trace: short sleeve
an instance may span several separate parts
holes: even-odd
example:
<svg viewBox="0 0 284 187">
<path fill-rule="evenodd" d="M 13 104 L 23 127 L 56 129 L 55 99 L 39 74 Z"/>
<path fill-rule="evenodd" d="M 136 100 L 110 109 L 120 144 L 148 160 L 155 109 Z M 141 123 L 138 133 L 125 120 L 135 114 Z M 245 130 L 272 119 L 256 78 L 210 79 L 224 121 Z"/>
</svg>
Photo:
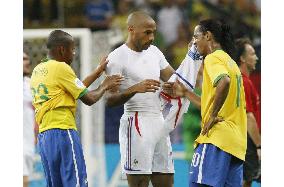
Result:
<svg viewBox="0 0 284 187">
<path fill-rule="evenodd" d="M 220 60 L 214 56 L 213 55 L 209 55 L 205 58 L 204 65 L 204 70 L 208 75 L 212 84 L 213 87 L 216 87 L 219 80 L 221 80 L 221 78 L 225 76 L 229 76 L 229 73 L 225 64 Z"/>
<path fill-rule="evenodd" d="M 113 56 L 109 56 L 107 59 L 109 60 L 108 65 L 107 63 L 106 71 L 105 71 L 107 75 L 113 75 L 117 74 L 122 75 L 122 68 L 120 62 L 116 60 Z"/>
<path fill-rule="evenodd" d="M 78 99 L 85 95 L 88 91 L 84 84 L 83 84 L 81 80 L 78 79 L 73 70 L 70 66 L 64 63 L 59 63 L 57 69 L 57 81 L 60 86 L 66 91 L 70 93 L 73 97 L 74 99 Z"/>
<path fill-rule="evenodd" d="M 161 70 L 165 69 L 168 65 L 169 67 L 169 64 L 164 55 L 157 47 L 155 47 L 157 51 L 157 53 L 159 56 L 159 62 L 160 70 Z"/>
</svg>

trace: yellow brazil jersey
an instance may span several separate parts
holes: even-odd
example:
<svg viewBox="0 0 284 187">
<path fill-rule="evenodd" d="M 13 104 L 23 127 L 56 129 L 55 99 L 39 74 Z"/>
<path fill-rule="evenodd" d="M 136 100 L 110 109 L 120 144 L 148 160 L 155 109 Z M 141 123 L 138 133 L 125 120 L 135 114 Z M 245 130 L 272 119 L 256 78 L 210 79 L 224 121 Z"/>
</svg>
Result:
<svg viewBox="0 0 284 187">
<path fill-rule="evenodd" d="M 240 70 L 234 60 L 226 53 L 222 50 L 217 50 L 206 57 L 204 63 L 203 80 L 201 100 L 201 105 L 202 127 L 203 128 L 205 122 L 207 122 L 210 116 L 213 106 L 213 100 L 215 95 L 217 82 L 219 81 L 222 76 L 226 75 L 230 77 L 230 85 L 228 94 L 226 99 L 218 114 L 218 116 L 223 118 L 225 120 L 214 125 L 210 130 L 208 136 L 200 134 L 195 143 L 195 147 L 199 143 L 210 143 L 218 147 L 222 150 L 242 160 L 245 160 L 245 156 L 247 143 L 247 121 L 245 106 L 246 108 L 243 83 Z"/>
<path fill-rule="evenodd" d="M 81 81 L 77 78 L 74 72 L 71 67 L 67 64 L 63 62 L 59 62 L 54 60 L 48 60 L 41 63 L 34 68 L 31 78 L 31 88 L 33 96 L 33 104 L 35 108 L 35 115 L 36 121 L 39 125 L 39 132 L 45 131 L 49 129 L 59 128 L 60 129 L 76 129 L 75 119 L 76 105 L 76 99 L 78 99 L 87 93 L 88 91 Z"/>
</svg>

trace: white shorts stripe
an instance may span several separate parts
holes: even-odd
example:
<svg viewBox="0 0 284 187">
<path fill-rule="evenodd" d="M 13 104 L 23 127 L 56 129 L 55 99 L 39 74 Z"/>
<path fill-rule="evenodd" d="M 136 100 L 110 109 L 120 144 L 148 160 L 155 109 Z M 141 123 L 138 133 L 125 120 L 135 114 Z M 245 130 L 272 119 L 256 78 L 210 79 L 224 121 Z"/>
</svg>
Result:
<svg viewBox="0 0 284 187">
<path fill-rule="evenodd" d="M 203 148 L 200 162 L 199 167 L 198 178 L 197 183 L 201 183 L 202 177 L 202 170 L 203 162 L 205 155 L 206 148 L 207 144 L 204 144 Z"/>
<path fill-rule="evenodd" d="M 67 130 L 71 144 L 72 148 L 73 161 L 74 163 L 76 175 L 76 179 L 77 183 L 76 182 L 76 187 L 80 187 L 79 180 L 78 169 L 76 160 L 76 156 L 74 150 L 74 146 L 73 139 L 72 138 L 69 130 Z"/>
</svg>

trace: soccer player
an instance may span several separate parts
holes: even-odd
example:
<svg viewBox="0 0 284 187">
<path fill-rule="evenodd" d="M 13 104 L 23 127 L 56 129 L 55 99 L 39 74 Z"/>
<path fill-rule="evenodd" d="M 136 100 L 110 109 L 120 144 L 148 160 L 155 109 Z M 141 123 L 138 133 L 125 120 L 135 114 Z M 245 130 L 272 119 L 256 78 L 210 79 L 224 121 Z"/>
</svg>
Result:
<svg viewBox="0 0 284 187">
<path fill-rule="evenodd" d="M 201 21 L 195 28 L 194 33 L 194 43 L 197 47 L 198 52 L 205 58 L 204 63 L 202 91 L 201 99 L 188 90 L 180 82 L 176 82 L 173 87 L 175 95 L 180 96 L 184 96 L 193 101 L 197 106 L 201 106 L 202 126 L 201 132 L 199 136 L 195 141 L 195 150 L 190 169 L 190 187 L 214 186 L 228 186 L 241 187 L 243 176 L 243 161 L 245 160 L 247 133 L 244 87 L 243 88 L 241 73 L 236 63 L 232 58 L 234 49 L 234 41 L 229 26 L 217 20 L 211 19 Z"/>
<path fill-rule="evenodd" d="M 39 130 L 38 141 L 41 158 L 44 168 L 47 186 L 52 187 L 64 186 L 65 187 L 78 186 L 83 187 L 88 185 L 87 180 L 86 168 L 82 149 L 75 123 L 76 101 L 78 98 L 84 103 L 88 105 L 92 105 L 102 97 L 106 90 L 120 85 L 122 78 L 117 75 L 107 77 L 96 90 L 88 91 L 87 88 L 104 71 L 107 61 L 103 60 L 97 68 L 82 82 L 76 76 L 70 65 L 72 63 L 75 52 L 74 40 L 71 35 L 61 30 L 55 30 L 50 33 L 47 42 L 48 53 L 46 61 L 44 60 L 34 68 L 31 79 L 31 88 L 33 95 L 33 104 L 35 108 L 36 117 L 36 121 L 39 125 Z"/>
<path fill-rule="evenodd" d="M 32 173 L 33 169 L 35 146 L 35 132 L 34 132 L 36 125 L 34 118 L 34 109 L 32 105 L 32 96 L 30 88 L 30 80 L 29 76 L 31 71 L 30 66 L 30 62 L 29 57 L 24 51 L 23 56 L 23 110 L 25 113 L 23 116 L 23 185 L 24 187 L 28 187 L 29 181 L 29 177 Z"/>
<path fill-rule="evenodd" d="M 130 14 L 127 19 L 128 33 L 128 37 L 125 43 L 110 53 L 108 57 L 109 61 L 106 69 L 106 73 L 111 75 L 116 74 L 121 74 L 125 79 L 119 89 L 113 89 L 108 92 L 107 97 L 107 106 L 115 106 L 124 104 L 124 113 L 120 121 L 119 140 L 120 144 L 121 162 L 122 172 L 127 175 L 128 183 L 130 187 L 148 187 L 150 179 L 154 187 L 173 187 L 173 179 L 174 169 L 172 157 L 172 149 L 169 135 L 161 137 L 164 130 L 164 121 L 161 110 L 161 106 L 159 96 L 160 80 L 167 81 L 174 72 L 173 68 L 169 64 L 160 50 L 155 46 L 150 44 L 154 41 L 154 34 L 156 30 L 156 23 L 150 16 L 143 12 L 139 11 Z"/>
<path fill-rule="evenodd" d="M 244 87 L 245 91 L 246 104 L 247 126 L 247 143 L 246 158 L 244 164 L 244 180 L 243 187 L 250 187 L 253 180 L 256 180 L 260 178 L 260 170 L 261 148 L 261 143 L 260 132 L 257 125 L 260 121 L 260 113 L 259 106 L 260 102 L 259 100 L 259 96 L 252 82 L 249 77 L 250 73 L 255 70 L 255 66 L 257 62 L 258 58 L 255 53 L 255 51 L 249 39 L 245 38 L 241 38 L 236 40 L 236 61 L 239 65 L 242 74 Z"/>
</svg>

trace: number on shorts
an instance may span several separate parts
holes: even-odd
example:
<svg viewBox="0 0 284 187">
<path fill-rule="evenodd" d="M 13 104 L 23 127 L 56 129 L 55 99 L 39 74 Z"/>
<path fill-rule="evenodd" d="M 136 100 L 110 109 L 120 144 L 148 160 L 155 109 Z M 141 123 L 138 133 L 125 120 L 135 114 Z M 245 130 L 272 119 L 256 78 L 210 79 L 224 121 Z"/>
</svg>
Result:
<svg viewBox="0 0 284 187">
<path fill-rule="evenodd" d="M 200 158 L 200 154 L 198 153 L 194 153 L 192 159 L 191 166 L 196 167 L 199 165 Z"/>
</svg>

